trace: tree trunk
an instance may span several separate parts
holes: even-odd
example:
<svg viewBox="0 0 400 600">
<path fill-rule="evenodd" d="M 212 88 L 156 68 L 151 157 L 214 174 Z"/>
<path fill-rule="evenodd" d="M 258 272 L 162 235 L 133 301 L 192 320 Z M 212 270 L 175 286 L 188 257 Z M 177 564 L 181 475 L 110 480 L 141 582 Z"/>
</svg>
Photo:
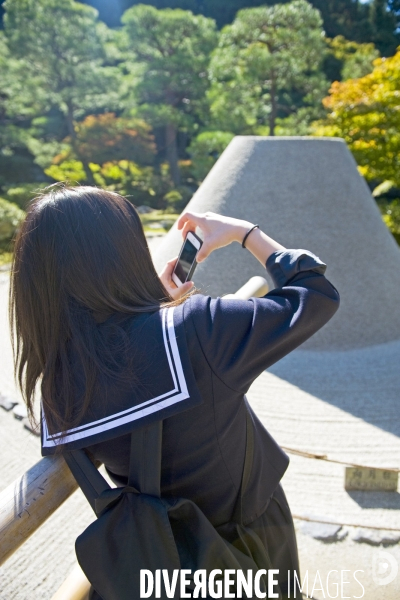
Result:
<svg viewBox="0 0 400 600">
<path fill-rule="evenodd" d="M 73 111 L 73 107 L 71 103 L 67 103 L 67 113 L 66 117 L 67 121 L 67 125 L 72 147 L 77 157 L 82 163 L 86 178 L 87 182 L 91 185 L 95 185 L 93 174 L 89 166 L 88 162 L 79 156 L 77 145 L 77 138 L 75 129 L 74 124 Z"/>
<path fill-rule="evenodd" d="M 178 163 L 177 135 L 176 126 L 170 123 L 166 125 L 165 133 L 166 137 L 166 155 L 170 168 L 170 172 L 172 180 L 175 186 L 180 186 L 180 175 Z"/>
<path fill-rule="evenodd" d="M 269 118 L 269 135 L 274 137 L 275 132 L 277 113 L 277 98 L 276 79 L 274 74 L 271 74 L 271 87 L 270 94 L 271 106 L 271 110 Z"/>
<path fill-rule="evenodd" d="M 68 103 L 67 106 L 67 113 L 66 118 L 67 122 L 67 126 L 72 145 L 74 146 L 75 144 L 76 138 L 76 134 L 74 126 L 73 109 L 72 103 Z"/>
</svg>

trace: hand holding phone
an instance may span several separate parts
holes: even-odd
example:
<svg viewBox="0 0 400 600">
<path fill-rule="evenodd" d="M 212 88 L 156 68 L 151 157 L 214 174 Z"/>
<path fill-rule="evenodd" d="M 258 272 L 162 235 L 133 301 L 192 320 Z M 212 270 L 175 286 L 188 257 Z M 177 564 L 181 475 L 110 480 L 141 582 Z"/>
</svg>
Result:
<svg viewBox="0 0 400 600">
<path fill-rule="evenodd" d="M 191 280 L 195 269 L 197 265 L 196 258 L 197 254 L 203 243 L 201 239 L 193 232 L 189 231 L 187 234 L 174 269 L 171 276 L 173 282 L 179 287 Z"/>
</svg>

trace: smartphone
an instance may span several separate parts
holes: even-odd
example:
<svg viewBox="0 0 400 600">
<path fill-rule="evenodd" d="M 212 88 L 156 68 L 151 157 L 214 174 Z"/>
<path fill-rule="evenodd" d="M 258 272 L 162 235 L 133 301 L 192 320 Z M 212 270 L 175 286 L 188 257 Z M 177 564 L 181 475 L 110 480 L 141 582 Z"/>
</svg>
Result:
<svg viewBox="0 0 400 600">
<path fill-rule="evenodd" d="M 197 254 L 201 247 L 203 242 L 194 232 L 188 232 L 182 247 L 171 277 L 173 281 L 178 287 L 191 280 L 195 269 L 197 265 L 196 258 Z"/>
</svg>

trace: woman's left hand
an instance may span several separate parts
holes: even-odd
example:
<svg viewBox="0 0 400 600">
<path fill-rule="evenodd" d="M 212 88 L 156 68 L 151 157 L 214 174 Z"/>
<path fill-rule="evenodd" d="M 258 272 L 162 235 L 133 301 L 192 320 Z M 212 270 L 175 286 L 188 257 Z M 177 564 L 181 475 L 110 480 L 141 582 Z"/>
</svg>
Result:
<svg viewBox="0 0 400 600">
<path fill-rule="evenodd" d="M 177 256 L 176 258 L 169 260 L 163 270 L 159 276 L 161 281 L 168 292 L 173 299 L 177 300 L 181 298 L 189 292 L 193 287 L 193 282 L 190 281 L 185 283 L 178 288 L 171 278 L 177 260 Z"/>
</svg>

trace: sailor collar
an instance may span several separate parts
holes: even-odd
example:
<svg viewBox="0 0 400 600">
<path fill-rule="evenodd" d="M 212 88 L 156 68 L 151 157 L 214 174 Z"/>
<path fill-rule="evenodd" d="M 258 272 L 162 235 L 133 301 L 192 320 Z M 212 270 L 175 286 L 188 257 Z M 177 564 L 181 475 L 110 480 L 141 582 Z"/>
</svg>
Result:
<svg viewBox="0 0 400 600">
<path fill-rule="evenodd" d="M 104 395 L 99 400 L 91 403 L 90 411 L 83 419 L 80 425 L 64 432 L 50 431 L 43 408 L 41 418 L 42 456 L 54 454 L 59 445 L 64 452 L 79 449 L 130 433 L 136 428 L 177 414 L 203 402 L 194 377 L 187 346 L 183 317 L 183 304 L 176 307 L 165 308 L 148 316 L 144 325 L 131 328 L 137 350 L 146 364 L 140 371 L 140 382 L 121 389 L 114 386 L 104 387 Z"/>
</svg>

